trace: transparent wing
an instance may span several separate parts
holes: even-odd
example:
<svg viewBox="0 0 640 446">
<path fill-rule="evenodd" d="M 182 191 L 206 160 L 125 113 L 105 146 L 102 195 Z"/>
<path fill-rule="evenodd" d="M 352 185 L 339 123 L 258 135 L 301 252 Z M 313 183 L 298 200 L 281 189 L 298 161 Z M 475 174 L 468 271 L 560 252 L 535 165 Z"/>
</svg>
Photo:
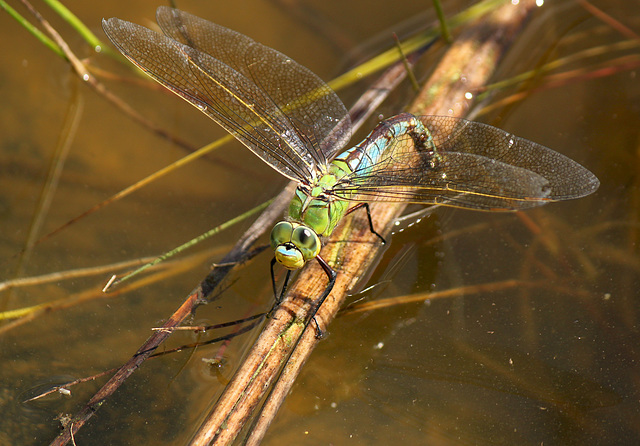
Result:
<svg viewBox="0 0 640 446">
<path fill-rule="evenodd" d="M 157 21 L 164 33 L 173 39 L 208 54 L 229 66 L 250 80 L 280 107 L 297 129 L 312 139 L 314 151 L 310 151 L 318 164 L 324 164 L 346 145 L 351 136 L 351 123 L 348 112 L 340 99 L 330 87 L 311 71 L 280 52 L 259 43 L 242 34 L 179 10 L 162 6 L 157 9 Z"/>
<path fill-rule="evenodd" d="M 208 34 L 223 36 L 236 36 L 236 47 L 229 46 L 226 51 L 244 53 L 243 62 L 236 61 L 235 68 L 200 50 L 135 24 L 114 18 L 103 21 L 103 27 L 107 35 L 123 54 L 153 78 L 171 91 L 194 105 L 227 130 L 264 161 L 288 178 L 304 182 L 316 175 L 317 168 L 326 162 L 322 144 L 340 140 L 336 139 L 329 141 L 327 126 L 315 126 L 309 134 L 309 125 L 300 121 L 292 110 L 297 110 L 298 104 L 286 102 L 296 94 L 275 96 L 249 75 L 252 68 L 241 68 L 242 63 L 250 65 L 262 66 L 261 70 L 288 71 L 289 80 L 296 78 L 303 86 L 315 82 L 330 88 L 307 70 L 279 53 L 280 57 L 261 58 L 261 51 L 271 54 L 276 52 L 234 32 L 200 19 L 198 27 L 186 27 L 191 40 L 206 39 Z M 177 11 L 175 17 L 192 22 L 195 17 Z M 334 125 L 344 125 L 344 115 L 337 114 L 334 118 Z M 175 10 L 161 8 L 160 15 L 166 23 L 166 17 Z M 306 91 L 309 101 L 306 106 L 313 108 L 312 92 Z M 269 88 L 286 90 L 290 85 L 269 86 Z M 246 55 L 248 48 L 253 48 L 252 57 Z M 332 92 L 335 100 L 344 109 L 336 95 Z M 306 94 L 302 89 L 297 89 L 298 94 Z M 308 81 L 306 76 L 312 76 L 314 81 Z"/>
<path fill-rule="evenodd" d="M 332 193 L 339 195 L 356 194 L 349 199 L 360 201 L 401 201 L 488 210 L 513 210 L 524 209 L 544 204 L 548 202 L 576 198 L 590 194 L 598 188 L 599 182 L 591 172 L 572 160 L 550 149 L 488 125 L 456 118 L 437 116 L 424 116 L 419 118 L 432 134 L 437 149 L 436 153 L 426 150 L 416 150 L 412 140 L 407 134 L 395 139 L 370 169 L 356 169 L 334 187 Z"/>
</svg>

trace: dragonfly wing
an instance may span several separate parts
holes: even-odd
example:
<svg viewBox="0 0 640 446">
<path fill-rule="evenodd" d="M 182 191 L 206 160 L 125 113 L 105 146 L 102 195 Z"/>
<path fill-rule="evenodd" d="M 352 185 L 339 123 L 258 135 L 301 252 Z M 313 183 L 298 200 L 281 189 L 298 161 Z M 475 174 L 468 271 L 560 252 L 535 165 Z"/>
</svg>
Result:
<svg viewBox="0 0 640 446">
<path fill-rule="evenodd" d="M 548 198 L 554 201 L 579 198 L 591 194 L 599 187 L 599 181 L 595 175 L 575 161 L 551 149 L 531 141 L 516 136 L 487 124 L 446 116 L 420 116 L 420 120 L 431 133 L 439 150 L 443 152 L 454 152 L 469 153 L 496 160 L 505 164 L 525 169 L 545 178 L 549 183 L 550 192 Z"/>
<path fill-rule="evenodd" d="M 228 131 L 263 160 L 286 177 L 303 182 L 314 175 L 317 161 L 305 147 L 307 143 L 273 100 L 253 82 L 226 64 L 198 50 L 135 24 L 113 18 L 103 21 L 103 28 L 110 39 L 126 57 L 157 81 L 173 92 L 198 108 Z"/>
<path fill-rule="evenodd" d="M 263 91 L 281 110 L 291 122 L 292 126 L 308 137 L 312 143 L 309 149 L 317 164 L 322 165 L 347 143 L 351 135 L 351 124 L 348 112 L 342 102 L 331 88 L 315 74 L 289 57 L 246 36 L 237 32 L 176 9 L 162 6 L 157 9 L 157 21 L 164 33 L 173 39 L 207 54 L 231 67 Z"/>
<path fill-rule="evenodd" d="M 451 152 L 438 155 L 439 159 L 435 160 L 433 156 L 407 153 L 384 158 L 365 172 L 355 172 L 342 180 L 333 188 L 333 193 L 342 196 L 353 193 L 351 200 L 359 201 L 376 201 L 407 202 L 489 210 L 510 210 L 523 209 L 543 204 L 549 201 L 549 184 L 546 179 L 528 170 L 509 165 L 484 157 L 472 154 Z M 395 145 L 413 145 L 412 138 L 402 138 Z"/>
<path fill-rule="evenodd" d="M 489 210 L 516 210 L 529 208 L 553 201 L 584 196 L 594 191 L 599 183 L 593 174 L 575 162 L 545 147 L 484 124 L 448 117 L 419 117 L 431 132 L 437 149 L 435 153 L 426 149 L 417 150 L 408 134 L 395 139 L 372 166 L 361 170 L 357 168 L 334 187 L 333 193 L 356 201 L 400 201 Z"/>
</svg>

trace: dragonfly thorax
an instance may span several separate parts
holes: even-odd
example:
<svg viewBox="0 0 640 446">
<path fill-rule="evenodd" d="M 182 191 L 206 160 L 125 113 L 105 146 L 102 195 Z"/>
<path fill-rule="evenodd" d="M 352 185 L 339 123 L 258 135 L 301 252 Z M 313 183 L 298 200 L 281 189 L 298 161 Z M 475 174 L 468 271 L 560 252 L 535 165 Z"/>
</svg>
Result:
<svg viewBox="0 0 640 446">
<path fill-rule="evenodd" d="M 274 250 L 275 259 L 287 269 L 295 270 L 300 268 L 306 264 L 306 262 L 318 256 L 321 248 L 320 236 L 311 228 L 299 223 L 287 221 L 283 221 L 276 224 L 271 233 L 271 245 Z"/>
<path fill-rule="evenodd" d="M 331 174 L 326 174 L 312 184 L 302 184 L 297 188 L 289 208 L 289 220 L 280 222 L 273 228 L 271 235 L 271 243 L 276 260 L 287 268 L 293 270 L 301 268 L 306 262 L 318 256 L 321 248 L 320 236 L 329 236 L 346 213 L 348 208 L 348 203 L 330 194 L 331 190 L 338 180 L 336 176 Z"/>
<path fill-rule="evenodd" d="M 314 184 L 310 185 L 301 185 L 297 188 L 289 208 L 289 216 L 291 221 L 298 222 L 310 228 L 317 234 L 321 236 L 329 236 L 333 231 L 348 209 L 348 203 L 331 193 L 331 188 L 337 183 L 337 178 L 333 175 L 327 174 Z"/>
</svg>

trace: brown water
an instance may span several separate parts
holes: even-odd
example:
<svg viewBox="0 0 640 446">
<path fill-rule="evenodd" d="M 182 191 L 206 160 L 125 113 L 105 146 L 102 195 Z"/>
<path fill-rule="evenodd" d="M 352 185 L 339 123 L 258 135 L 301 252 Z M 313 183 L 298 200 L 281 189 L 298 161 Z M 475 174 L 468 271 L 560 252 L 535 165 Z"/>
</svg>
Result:
<svg viewBox="0 0 640 446">
<path fill-rule="evenodd" d="M 476 118 L 558 150 L 591 169 L 602 181 L 599 192 L 582 200 L 555 204 L 520 215 L 443 210 L 396 235 L 367 285 L 382 284 L 352 299 L 373 299 L 458 290 L 444 297 L 339 317 L 308 363 L 265 440 L 265 444 L 388 444 L 392 441 L 418 444 L 637 444 L 640 440 L 637 343 L 640 275 L 638 173 L 639 87 L 636 64 L 637 46 L 617 51 L 605 45 L 634 41 L 569 0 L 541 7 L 498 71 L 497 81 L 595 47 L 603 51 L 589 58 L 579 58 L 555 72 L 583 69 L 582 77 L 534 82 L 524 100 L 503 105 Z M 65 64 L 3 13 L 0 17 L 3 62 L 0 66 L 0 166 L 1 278 L 14 278 L 53 151 L 68 139 L 70 151 L 37 235 L 42 236 L 127 186 L 184 155 L 184 150 L 140 127 L 76 79 Z M 16 309 L 63 299 L 69 304 L 1 332 L 0 444 L 47 444 L 58 432 L 57 413 L 75 413 L 104 380 L 73 387 L 72 397 L 51 396 L 34 403 L 21 403 L 38 389 L 120 366 L 178 305 L 247 226 L 245 222 L 197 247 L 210 255 L 179 274 L 108 298 L 97 292 L 113 270 L 82 278 L 56 280 L 2 294 L 5 309 Z M 159 254 L 274 196 L 286 182 L 240 145 L 232 144 L 85 218 L 32 249 L 19 275 L 29 277 Z M 183 2 L 181 8 L 251 36 L 289 55 L 328 80 L 356 61 L 346 55 L 365 55 L 385 47 L 390 31 L 402 31 L 402 21 L 429 7 L 430 2 L 405 2 L 390 9 L 389 2 L 309 2 L 296 13 L 267 2 Z M 235 339 L 223 353 L 227 366 L 214 371 L 201 360 L 217 355 L 217 345 L 147 361 L 76 437 L 77 444 L 182 444 L 190 438 L 203 412 L 218 395 L 255 334 Z M 198 148 L 225 133 L 184 102 L 160 91 L 104 80 L 113 90 L 162 127 Z M 197 311 L 196 323 L 219 323 L 268 308 L 271 302 L 267 252 L 234 274 L 222 299 Z M 102 38 L 100 18 L 115 16 L 145 25 L 152 23 L 156 2 L 65 3 Z M 130 72 L 103 55 L 96 55 L 46 8 L 44 11 L 78 54 L 100 67 L 130 76 Z M 595 5 L 640 34 L 640 8 L 633 2 L 600 2 Z M 368 84 L 366 80 L 340 94 L 348 106 Z M 171 338 L 168 348 L 207 338 L 179 333 Z M 444 2 L 448 14 L 459 12 L 468 2 Z M 490 98 L 489 106 L 517 92 L 511 89 Z M 74 117 L 79 121 L 75 132 L 64 125 Z"/>
</svg>

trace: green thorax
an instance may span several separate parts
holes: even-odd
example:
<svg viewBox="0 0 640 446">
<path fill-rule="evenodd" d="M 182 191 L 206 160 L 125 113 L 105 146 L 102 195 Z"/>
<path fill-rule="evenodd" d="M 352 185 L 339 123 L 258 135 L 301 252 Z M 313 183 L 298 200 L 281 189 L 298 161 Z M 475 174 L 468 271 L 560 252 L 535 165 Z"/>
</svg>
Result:
<svg viewBox="0 0 640 446">
<path fill-rule="evenodd" d="M 296 191 L 289 208 L 289 216 L 292 220 L 303 224 L 315 231 L 319 236 L 329 236 L 346 213 L 349 206 L 348 202 L 328 193 L 339 180 L 339 179 L 347 173 L 336 165 L 330 164 L 330 173 L 326 174 L 322 177 L 312 186 L 299 186 Z"/>
</svg>

